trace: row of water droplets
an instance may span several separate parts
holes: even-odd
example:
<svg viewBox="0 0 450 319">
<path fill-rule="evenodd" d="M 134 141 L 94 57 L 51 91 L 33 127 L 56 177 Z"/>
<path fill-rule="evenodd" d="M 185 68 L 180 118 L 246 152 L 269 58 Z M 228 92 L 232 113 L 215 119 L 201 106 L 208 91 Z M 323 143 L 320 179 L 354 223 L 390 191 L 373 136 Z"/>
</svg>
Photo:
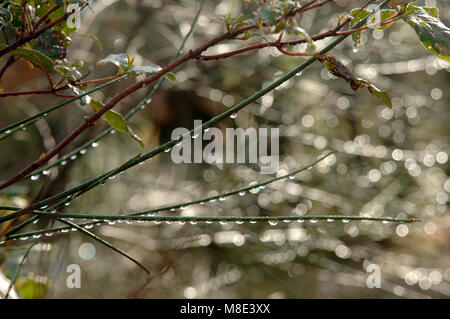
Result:
<svg viewBox="0 0 450 319">
<path fill-rule="evenodd" d="M 249 224 L 266 223 L 272 226 L 277 226 L 280 222 L 283 223 L 288 224 L 292 222 L 296 222 L 301 224 L 307 221 L 311 224 L 316 224 L 320 221 L 326 221 L 322 219 L 298 219 L 270 220 L 266 221 L 252 220 L 239 220 L 231 221 L 221 220 L 223 221 L 213 220 L 200 221 L 194 220 L 182 220 L 178 221 L 166 220 L 139 220 L 117 219 L 112 220 L 108 219 L 94 219 L 86 225 L 79 225 L 88 230 L 93 228 L 95 226 L 100 226 L 105 223 L 109 225 L 115 225 L 124 223 L 130 225 L 136 223 L 141 224 L 147 222 L 156 225 L 164 224 L 169 225 L 173 224 L 184 225 L 186 224 L 195 225 L 202 223 L 209 225 L 214 224 L 222 225 L 222 226 L 231 224 L 240 225 L 247 223 Z M 57 233 L 67 233 L 70 231 L 75 232 L 79 230 L 77 228 L 61 227 L 60 229 L 38 232 L 34 234 L 25 234 L 22 236 L 19 235 L 8 240 L 14 241 L 19 240 L 23 241 L 31 239 L 38 239 L 44 237 L 51 237 Z M 326 222 L 331 223 L 337 220 L 327 217 Z M 349 223 L 350 219 L 341 219 L 341 223 Z M 2 245 L 7 241 L 0 241 L 0 245 Z M 73 218 L 67 218 L 72 221 L 76 219 Z M 154 216 L 152 213 L 146 216 Z M 385 221 L 382 223 L 389 223 L 389 221 Z"/>
</svg>

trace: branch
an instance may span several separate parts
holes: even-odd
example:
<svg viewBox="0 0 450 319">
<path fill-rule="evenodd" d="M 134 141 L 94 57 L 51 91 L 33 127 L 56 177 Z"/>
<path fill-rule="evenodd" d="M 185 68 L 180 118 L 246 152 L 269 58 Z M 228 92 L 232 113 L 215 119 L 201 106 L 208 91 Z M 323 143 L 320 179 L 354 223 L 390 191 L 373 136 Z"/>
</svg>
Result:
<svg viewBox="0 0 450 319">
<path fill-rule="evenodd" d="M 54 156 L 88 127 L 92 125 L 103 114 L 113 107 L 122 99 L 139 89 L 146 86 L 181 64 L 199 55 L 208 48 L 226 39 L 232 38 L 241 33 L 246 27 L 234 31 L 230 31 L 221 35 L 184 55 L 169 64 L 158 72 L 131 86 L 117 95 L 101 109 L 85 119 L 81 125 L 54 148 L 54 149 L 38 160 L 34 162 L 10 179 L 0 184 L 0 190 L 5 188 L 13 184 L 45 163 Z M 202 125 L 201 129 L 204 129 L 236 112 L 250 103 L 269 92 L 314 62 L 316 59 L 312 57 L 301 65 L 260 91 L 220 115 L 215 117 Z M 125 170 L 151 157 L 176 144 L 179 140 L 173 140 L 165 144 L 133 161 L 129 164 L 120 169 Z M 345 39 L 349 35 L 342 35 L 320 52 L 325 53 Z M 354 28 L 358 28 L 365 24 L 374 11 L 369 15 L 360 21 Z M 387 4 L 388 0 L 385 0 L 378 8 Z M 195 128 L 186 134 L 191 134 L 199 128 Z"/>
<path fill-rule="evenodd" d="M 209 41 L 194 50 L 191 50 L 186 54 L 178 58 L 160 70 L 160 71 L 129 87 L 117 95 L 104 105 L 104 107 L 94 113 L 90 116 L 86 118 L 84 122 L 50 151 L 46 155 L 35 161 L 11 178 L 0 185 L 0 190 L 5 188 L 13 184 L 44 164 L 57 154 L 87 128 L 91 126 L 105 113 L 116 105 L 120 101 L 127 96 L 159 79 L 172 70 L 187 61 L 200 56 L 202 52 L 224 40 L 231 39 L 248 30 L 257 27 L 256 25 L 252 25 L 233 30 L 231 30 Z M 6 50 L 14 45 L 12 45 L 4 49 Z M 0 57 L 1 55 L 3 50 L 0 50 Z"/>
</svg>

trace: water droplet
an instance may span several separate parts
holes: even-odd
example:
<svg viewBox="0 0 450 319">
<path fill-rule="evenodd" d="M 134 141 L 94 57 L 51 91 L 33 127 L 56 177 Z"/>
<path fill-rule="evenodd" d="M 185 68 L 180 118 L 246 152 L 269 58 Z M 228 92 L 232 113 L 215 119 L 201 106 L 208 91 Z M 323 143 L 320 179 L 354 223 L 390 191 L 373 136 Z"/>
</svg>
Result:
<svg viewBox="0 0 450 319">
<path fill-rule="evenodd" d="M 44 205 L 39 208 L 42 210 L 48 207 L 48 205 Z"/>
<path fill-rule="evenodd" d="M 63 166 L 65 166 L 67 163 L 66 159 L 65 161 L 64 159 L 60 164 Z"/>
<path fill-rule="evenodd" d="M 240 225 L 241 224 L 245 223 L 242 221 L 236 221 L 235 223 Z"/>
<path fill-rule="evenodd" d="M 182 142 L 180 142 L 175 145 L 176 147 L 180 147 L 182 144 Z"/>
<path fill-rule="evenodd" d="M 80 149 L 80 154 L 85 154 L 87 150 L 86 149 L 82 149 L 81 151 Z"/>
<path fill-rule="evenodd" d="M 24 237 L 20 237 L 20 240 L 26 240 L 29 238 L 26 236 Z"/>
<path fill-rule="evenodd" d="M 351 221 L 347 219 L 343 219 L 342 222 L 344 223 L 348 223 Z"/>
<path fill-rule="evenodd" d="M 225 201 L 226 199 L 226 197 L 221 197 L 220 196 L 219 201 Z"/>
<path fill-rule="evenodd" d="M 180 225 L 184 225 L 186 223 L 183 221 L 178 221 L 179 226 Z"/>
<path fill-rule="evenodd" d="M 34 220 L 32 224 L 34 224 L 38 223 L 39 220 L 37 218 L 35 221 Z"/>
<path fill-rule="evenodd" d="M 309 170 L 310 170 L 314 167 L 311 165 L 306 168 Z"/>
<path fill-rule="evenodd" d="M 112 180 L 113 178 L 114 180 L 116 176 L 114 175 L 112 176 L 111 176 L 108 178 Z"/>
<path fill-rule="evenodd" d="M 192 135 L 192 139 L 194 139 L 198 137 L 199 135 L 199 133 L 194 133 L 196 134 Z"/>
<path fill-rule="evenodd" d="M 225 221 L 219 221 L 219 224 L 224 225 L 225 225 L 229 222 Z"/>
<path fill-rule="evenodd" d="M 239 196 L 244 196 L 246 193 L 246 191 L 241 191 L 240 193 L 239 191 Z"/>
<path fill-rule="evenodd" d="M 254 187 L 256 188 L 253 188 L 249 190 L 251 192 L 249 193 L 255 194 L 259 192 L 260 190 L 260 188 L 258 187 Z M 252 182 L 248 185 L 251 186 L 259 184 L 256 182 Z"/>
<path fill-rule="evenodd" d="M 68 202 L 64 203 L 65 206 L 69 206 L 70 204 L 70 202 Z"/>
<path fill-rule="evenodd" d="M 70 230 L 68 229 L 62 229 L 61 231 L 62 233 L 66 233 Z"/>
<path fill-rule="evenodd" d="M 385 224 L 389 224 L 390 222 L 391 221 L 386 221 L 386 220 L 381 223 Z"/>
<path fill-rule="evenodd" d="M 275 226 L 279 223 L 276 221 L 268 221 L 268 222 L 271 226 Z"/>
<path fill-rule="evenodd" d="M 299 71 L 297 74 L 296 72 L 296 76 L 301 76 L 303 73 L 303 71 Z"/>
<path fill-rule="evenodd" d="M 235 119 L 237 117 L 237 113 L 234 113 L 230 115 L 230 118 Z"/>
<path fill-rule="evenodd" d="M 90 229 L 93 228 L 94 225 L 86 225 L 85 227 L 86 229 Z"/>
<path fill-rule="evenodd" d="M 217 199 L 212 199 L 208 201 L 212 203 L 215 202 L 216 200 Z"/>
<path fill-rule="evenodd" d="M 195 225 L 197 224 L 197 221 L 190 221 L 190 224 Z"/>
<path fill-rule="evenodd" d="M 156 220 L 155 219 L 154 224 L 158 224 L 156 225 L 161 224 L 161 221 Z"/>
<path fill-rule="evenodd" d="M 33 175 L 33 177 L 32 175 L 30 179 L 33 181 L 34 181 L 38 180 L 39 176 L 40 175 Z"/>
<path fill-rule="evenodd" d="M 327 222 L 334 222 L 334 219 L 329 218 L 328 217 Z"/>
<path fill-rule="evenodd" d="M 94 148 L 95 148 L 99 146 L 99 143 L 95 142 L 94 142 L 90 145 Z"/>
<path fill-rule="evenodd" d="M 359 48 L 358 47 L 354 45 L 352 49 L 353 52 L 356 53 L 358 52 Z"/>
<path fill-rule="evenodd" d="M 310 223 L 314 224 L 318 222 L 318 220 L 316 219 L 312 219 L 311 218 Z"/>
<path fill-rule="evenodd" d="M 292 180 L 296 178 L 296 176 L 294 175 L 290 175 L 289 178 L 290 179 Z"/>
<path fill-rule="evenodd" d="M 304 223 L 304 220 L 302 219 L 298 219 L 297 222 L 300 223 Z"/>
<path fill-rule="evenodd" d="M 266 186 L 264 185 L 262 185 L 258 187 L 262 190 L 266 188 Z"/>
<path fill-rule="evenodd" d="M 203 205 L 204 205 L 204 202 L 203 201 L 198 204 Z"/>
<path fill-rule="evenodd" d="M 140 109 L 145 109 L 146 105 L 145 106 L 144 104 L 140 106 Z"/>
<path fill-rule="evenodd" d="M 36 239 L 41 237 L 41 234 L 37 234 L 32 236 L 34 237 L 32 238 L 36 238 Z"/>
<path fill-rule="evenodd" d="M 114 129 L 112 129 L 110 133 L 112 135 L 116 133 L 116 130 Z"/>
<path fill-rule="evenodd" d="M 173 223 L 172 221 L 165 221 L 165 223 L 169 225 Z"/>
<path fill-rule="evenodd" d="M 45 236 L 50 237 L 54 235 L 54 233 L 52 232 L 47 232 L 46 234 L 45 232 Z"/>
<path fill-rule="evenodd" d="M 147 98 L 145 101 L 146 104 L 150 104 L 152 100 L 151 98 Z"/>
<path fill-rule="evenodd" d="M 5 134 L 7 134 L 11 133 L 11 130 L 7 130 L 6 132 L 5 130 Z"/>
<path fill-rule="evenodd" d="M 72 160 L 75 160 L 77 157 L 77 155 L 74 155 L 70 156 L 71 161 Z"/>
<path fill-rule="evenodd" d="M 45 170 L 41 173 L 44 175 L 49 175 L 50 174 L 50 170 Z"/>
<path fill-rule="evenodd" d="M 182 206 L 181 205 L 180 210 L 185 210 L 186 208 L 186 206 Z"/>
<path fill-rule="evenodd" d="M 175 210 L 175 208 L 171 208 L 170 211 L 170 212 L 174 212 Z"/>
<path fill-rule="evenodd" d="M 206 221 L 206 224 L 212 224 L 214 222 L 210 221 Z"/>
<path fill-rule="evenodd" d="M 249 222 L 252 224 L 256 224 L 257 222 L 253 220 Z"/>
<path fill-rule="evenodd" d="M 116 224 L 116 221 L 108 221 L 109 226 L 110 225 L 112 225 Z"/>
<path fill-rule="evenodd" d="M 167 148 L 169 149 L 165 149 L 164 152 L 166 152 L 166 153 L 171 151 L 171 148 Z"/>
<path fill-rule="evenodd" d="M 290 223 L 292 221 L 290 220 L 283 220 L 284 223 Z"/>
<path fill-rule="evenodd" d="M 130 220 L 126 220 L 127 225 L 128 224 L 132 224 L 134 222 Z"/>
<path fill-rule="evenodd" d="M 206 132 L 207 132 L 211 129 L 209 128 L 207 128 L 203 131 Z"/>
</svg>

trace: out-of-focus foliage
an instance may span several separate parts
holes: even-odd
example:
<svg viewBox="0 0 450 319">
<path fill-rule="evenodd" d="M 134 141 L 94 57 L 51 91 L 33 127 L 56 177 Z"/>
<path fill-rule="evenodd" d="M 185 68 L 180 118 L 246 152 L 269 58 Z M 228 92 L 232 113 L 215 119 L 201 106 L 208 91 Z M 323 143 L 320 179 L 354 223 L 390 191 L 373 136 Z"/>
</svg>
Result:
<svg viewBox="0 0 450 319">
<path fill-rule="evenodd" d="M 33 248 L 17 282 L 17 290 L 22 297 L 47 297 L 240 298 L 367 297 L 406 298 L 450 296 L 449 214 L 448 205 L 450 186 L 448 122 L 450 97 L 449 93 L 448 32 L 434 33 L 436 12 L 418 8 L 388 28 L 374 27 L 346 40 L 330 52 L 356 78 L 363 78 L 390 95 L 392 108 L 365 90 L 355 91 L 318 62 L 217 127 L 280 127 L 280 175 L 309 163 L 332 148 L 339 152 L 320 164 L 290 179 L 279 181 L 255 192 L 194 206 L 166 214 L 206 216 L 346 215 L 408 217 L 420 218 L 423 222 L 405 225 L 364 222 L 337 222 L 258 224 L 111 223 L 91 230 L 116 245 L 149 267 L 157 275 L 148 283 L 144 274 L 126 259 L 77 232 L 46 234 L 0 248 L 1 271 L 11 279 L 29 241 L 43 241 Z M 97 0 L 82 14 L 82 28 L 76 32 L 62 29 L 50 51 L 68 55 L 56 67 L 57 71 L 73 80 L 84 74 L 97 78 L 132 70 L 138 77 L 155 72 L 173 59 L 196 13 L 196 1 L 126 0 Z M 217 61 L 192 61 L 177 68 L 160 89 L 123 128 L 130 127 L 143 140 L 146 152 L 169 140 L 172 129 L 180 127 L 192 128 L 195 119 L 208 120 L 270 83 L 306 59 L 302 57 L 284 56 L 274 48 L 265 48 Z M 255 166 L 240 164 L 173 164 L 168 153 L 162 153 L 150 161 L 133 168 L 71 202 L 64 211 L 85 213 L 122 214 L 210 196 L 266 179 Z M 0 204 L 24 207 L 42 191 L 48 196 L 72 187 L 119 165 L 143 150 L 129 138 L 113 130 L 108 136 L 40 175 L 17 184 L 0 193 Z M 0 179 L 5 179 L 50 149 L 75 128 L 92 109 L 74 103 L 39 120 L 8 138 L 1 140 Z M 205 54 L 221 54 L 252 43 L 277 40 L 277 14 L 255 4 L 235 0 L 207 1 L 191 36 L 187 41 L 185 51 L 196 47 L 228 29 L 246 24 L 240 17 L 253 16 L 273 20 L 272 25 L 244 35 L 245 41 L 229 41 L 209 49 Z M 338 21 L 363 5 L 363 1 L 338 0 L 302 14 L 285 39 L 306 38 L 334 27 Z M 6 126 L 55 104 L 52 96 L 19 96 L 0 99 L 0 127 Z M 40 70 L 30 69 L 29 63 L 17 63 L 5 74 L 0 86 L 6 91 L 47 86 L 47 81 Z M 415 6 L 437 7 L 443 26 L 450 24 L 450 4 L 445 1 L 414 1 Z M 135 80 L 128 79 L 89 95 L 95 101 L 106 101 Z M 83 284 L 80 289 L 69 289 L 66 284 L 68 264 L 80 264 Z M 100 121 L 76 140 L 63 154 L 102 132 L 109 124 Z M 380 265 L 381 289 L 368 289 L 366 268 L 371 264 Z M 114 109 L 122 115 L 134 107 L 152 88 L 126 98 Z M 313 44 L 309 41 L 293 48 L 297 51 L 317 52 L 332 40 L 324 39 Z M 114 63 L 119 55 L 134 58 L 133 66 Z M 28 228 L 35 229 L 51 226 L 46 218 Z M 55 60 L 37 43 L 31 49 Z M 68 53 L 60 39 L 72 41 Z M 84 242 L 94 244 L 95 251 L 86 251 Z M 99 65 L 95 63 L 109 56 L 110 63 Z M 0 10 L 1 22 L 11 18 Z M 393 5 L 405 5 L 410 1 L 393 1 Z M 95 35 L 100 47 L 86 35 Z"/>
</svg>

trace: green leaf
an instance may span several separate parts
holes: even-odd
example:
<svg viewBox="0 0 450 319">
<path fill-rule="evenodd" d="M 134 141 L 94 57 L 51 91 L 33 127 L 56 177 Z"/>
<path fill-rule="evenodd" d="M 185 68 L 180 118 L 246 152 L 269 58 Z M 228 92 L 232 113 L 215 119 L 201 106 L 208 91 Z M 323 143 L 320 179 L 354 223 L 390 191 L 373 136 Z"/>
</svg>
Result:
<svg viewBox="0 0 450 319">
<path fill-rule="evenodd" d="M 173 74 L 175 73 L 169 72 L 165 74 L 165 77 L 171 81 L 174 82 L 176 82 L 176 76 Z"/>
<path fill-rule="evenodd" d="M 407 7 L 406 15 L 403 18 L 415 31 L 424 47 L 431 52 L 440 58 L 450 63 L 450 29 L 437 18 L 439 13 L 436 8 L 417 7 L 411 5 Z"/>
<path fill-rule="evenodd" d="M 126 133 L 131 136 L 134 140 L 138 142 L 143 149 L 144 145 L 142 139 L 138 135 L 133 132 L 131 128 L 127 125 L 126 121 L 122 115 L 112 110 L 108 110 L 104 115 L 106 120 L 112 128 L 118 131 Z M 101 102 L 96 100 L 91 100 L 90 103 L 91 107 L 96 111 L 100 110 L 105 105 Z"/>
<path fill-rule="evenodd" d="M 359 12 L 360 8 L 357 8 L 352 10 L 350 14 L 353 18 L 350 23 L 351 28 L 352 27 L 358 23 L 359 21 L 363 19 L 370 14 L 371 11 L 364 9 Z M 353 43 L 355 48 L 359 46 L 361 42 L 361 31 L 357 31 L 359 32 L 353 32 L 352 35 Z"/>
<path fill-rule="evenodd" d="M 380 90 L 372 84 L 366 80 L 356 76 L 345 66 L 331 55 L 329 54 L 313 54 L 322 64 L 324 64 L 330 73 L 336 76 L 344 79 L 350 83 L 351 88 L 355 91 L 363 87 L 367 88 L 372 95 L 381 99 L 390 108 L 392 108 L 392 103 L 389 94 Z"/>
<path fill-rule="evenodd" d="M 45 72 L 49 74 L 53 72 L 54 66 L 52 60 L 38 51 L 32 49 L 22 48 L 18 48 L 8 53 L 14 56 L 20 57 L 28 61 Z M 0 49 L 6 48 L 7 46 L 3 44 L 0 44 Z"/>
<path fill-rule="evenodd" d="M 392 9 L 384 9 L 379 12 L 379 16 L 378 13 L 372 18 L 370 20 L 368 23 L 369 25 L 378 22 L 384 21 L 395 16 L 397 13 L 397 11 Z M 385 29 L 392 25 L 392 23 L 389 23 L 389 24 L 378 26 L 375 28 L 380 30 Z M 380 20 L 379 21 L 375 20 L 377 19 L 377 16 Z"/>
</svg>

